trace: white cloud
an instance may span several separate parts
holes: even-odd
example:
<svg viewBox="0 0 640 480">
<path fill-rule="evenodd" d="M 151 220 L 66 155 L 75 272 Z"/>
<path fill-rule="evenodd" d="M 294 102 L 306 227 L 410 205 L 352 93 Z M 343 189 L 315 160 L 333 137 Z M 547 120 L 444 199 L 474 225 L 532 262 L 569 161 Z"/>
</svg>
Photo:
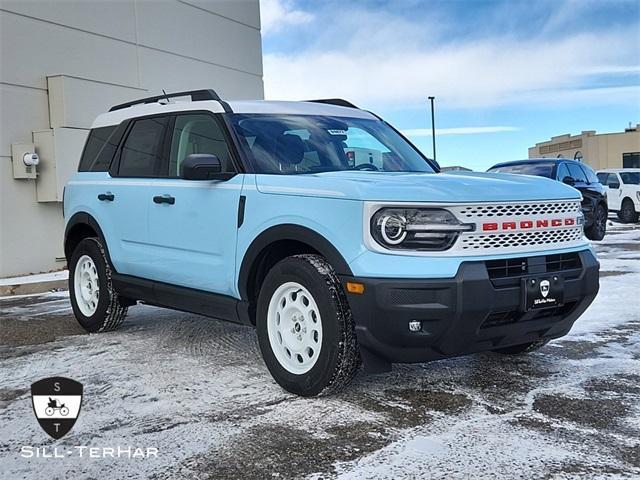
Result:
<svg viewBox="0 0 640 480">
<path fill-rule="evenodd" d="M 290 0 L 260 0 L 261 28 L 262 35 L 267 35 L 278 31 L 287 26 L 307 24 L 312 21 L 314 17 L 311 13 L 295 8 L 293 4 Z"/>
<path fill-rule="evenodd" d="M 627 31 L 549 34 L 521 38 L 505 35 L 488 34 L 481 40 L 445 35 L 441 20 L 414 22 L 383 12 L 345 10 L 331 22 L 324 23 L 321 12 L 312 26 L 315 40 L 304 49 L 291 52 L 268 53 L 264 55 L 264 77 L 266 98 L 295 99 L 341 97 L 369 107 L 380 105 L 405 107 L 426 102 L 427 95 L 436 95 L 439 106 L 480 107 L 529 102 L 540 103 L 591 101 L 615 103 L 638 101 L 637 90 L 615 87 L 609 97 L 603 89 L 584 89 L 592 75 L 599 73 L 614 75 L 637 70 L 639 47 L 629 40 Z"/>
<path fill-rule="evenodd" d="M 451 135 L 460 135 L 481 134 L 494 133 L 511 132 L 520 130 L 519 128 L 511 126 L 483 126 L 481 127 L 464 127 L 442 128 L 436 128 L 436 136 Z M 425 137 L 432 137 L 432 130 L 428 128 L 417 128 L 415 129 L 403 129 L 402 132 L 406 136 L 414 138 Z"/>
</svg>

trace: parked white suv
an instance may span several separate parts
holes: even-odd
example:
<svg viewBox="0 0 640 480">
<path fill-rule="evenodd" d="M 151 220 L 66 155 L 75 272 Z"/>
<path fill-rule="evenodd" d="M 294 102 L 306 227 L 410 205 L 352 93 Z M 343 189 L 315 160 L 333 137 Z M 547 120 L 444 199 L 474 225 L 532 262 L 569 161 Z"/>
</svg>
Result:
<svg viewBox="0 0 640 480">
<path fill-rule="evenodd" d="M 597 172 L 597 176 L 600 182 L 606 187 L 607 191 L 608 205 L 609 211 L 615 211 L 622 222 L 629 223 L 638 222 L 640 214 L 640 169 L 623 168 L 625 169 L 611 169 L 601 170 Z"/>
</svg>

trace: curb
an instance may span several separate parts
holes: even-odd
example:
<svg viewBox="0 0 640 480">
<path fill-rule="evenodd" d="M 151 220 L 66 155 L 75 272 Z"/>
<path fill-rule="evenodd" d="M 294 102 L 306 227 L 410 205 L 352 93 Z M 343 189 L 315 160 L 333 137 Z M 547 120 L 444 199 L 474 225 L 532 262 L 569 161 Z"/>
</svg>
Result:
<svg viewBox="0 0 640 480">
<path fill-rule="evenodd" d="M 64 279 L 62 280 L 54 280 L 38 282 L 7 285 L 0 285 L 0 296 L 26 295 L 31 294 L 45 293 L 54 290 L 68 290 L 68 281 Z"/>
</svg>

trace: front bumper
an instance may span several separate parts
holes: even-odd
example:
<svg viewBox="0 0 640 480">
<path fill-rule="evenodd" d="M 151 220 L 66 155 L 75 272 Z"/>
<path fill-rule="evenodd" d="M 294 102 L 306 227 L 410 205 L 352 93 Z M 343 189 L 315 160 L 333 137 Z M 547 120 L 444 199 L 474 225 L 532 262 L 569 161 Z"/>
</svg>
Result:
<svg viewBox="0 0 640 480">
<path fill-rule="evenodd" d="M 422 362 L 560 337 L 568 333 L 575 321 L 593 301 L 599 289 L 599 264 L 590 249 L 571 254 L 535 256 L 504 260 L 507 270 L 502 270 L 500 261 L 479 261 L 463 262 L 453 279 L 383 279 L 342 277 L 343 282 L 356 281 L 365 284 L 364 294 L 348 294 L 365 368 L 370 371 L 387 371 L 393 362 L 406 363 Z M 525 312 L 522 307 L 521 278 L 530 276 L 551 274 L 564 277 L 564 301 L 561 307 Z M 408 326 L 411 320 L 420 320 L 423 326 L 421 332 L 410 332 Z"/>
</svg>

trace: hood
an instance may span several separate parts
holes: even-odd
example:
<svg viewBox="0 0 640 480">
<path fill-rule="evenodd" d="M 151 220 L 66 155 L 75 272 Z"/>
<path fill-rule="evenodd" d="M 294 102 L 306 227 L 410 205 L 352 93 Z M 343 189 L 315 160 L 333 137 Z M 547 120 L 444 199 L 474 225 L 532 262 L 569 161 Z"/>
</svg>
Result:
<svg viewBox="0 0 640 480">
<path fill-rule="evenodd" d="M 261 193 L 349 199 L 354 200 L 401 202 L 434 202 L 443 203 L 573 199 L 581 199 L 579 191 L 560 182 L 540 177 L 522 175 L 475 172 L 456 172 L 433 174 L 423 173 L 371 172 L 342 171 L 313 174 L 281 175 L 256 175 L 256 186 Z"/>
</svg>

